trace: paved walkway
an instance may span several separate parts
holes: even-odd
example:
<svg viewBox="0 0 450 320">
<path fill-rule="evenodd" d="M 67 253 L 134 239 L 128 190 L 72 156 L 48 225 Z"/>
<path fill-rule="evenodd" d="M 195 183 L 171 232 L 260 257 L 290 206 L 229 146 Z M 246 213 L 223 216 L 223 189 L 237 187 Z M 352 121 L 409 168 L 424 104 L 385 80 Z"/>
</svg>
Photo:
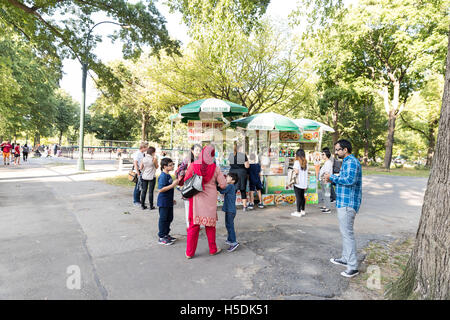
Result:
<svg viewBox="0 0 450 320">
<path fill-rule="evenodd" d="M 242 245 L 233 253 L 222 253 L 213 257 L 208 255 L 206 236 L 202 231 L 195 259 L 186 260 L 184 256 L 186 233 L 183 208 L 181 202 L 176 206 L 172 234 L 180 239 L 172 246 L 157 245 L 158 211 L 144 211 L 131 205 L 132 188 L 112 186 L 95 179 L 119 174 L 116 165 L 109 161 L 86 161 L 87 173 L 77 174 L 75 161 L 56 159 L 30 159 L 30 163 L 17 167 L 0 167 L 0 299 L 345 299 L 349 281 L 339 275 L 343 268 L 330 264 L 328 259 L 340 255 L 341 242 L 335 210 L 330 214 L 323 214 L 314 206 L 306 206 L 307 215 L 301 218 L 291 217 L 294 206 L 260 209 L 245 213 L 239 210 L 235 221 L 238 240 Z M 395 177 L 378 175 L 363 177 L 363 205 L 354 225 L 359 249 L 372 240 L 390 240 L 405 234 L 414 234 L 418 225 L 427 178 Z M 67 267 L 77 265 L 81 271 L 81 290 L 68 290 L 66 284 L 68 278 Z M 225 249 L 226 232 L 222 213 L 218 212 L 220 220 L 217 227 L 217 244 Z"/>
</svg>

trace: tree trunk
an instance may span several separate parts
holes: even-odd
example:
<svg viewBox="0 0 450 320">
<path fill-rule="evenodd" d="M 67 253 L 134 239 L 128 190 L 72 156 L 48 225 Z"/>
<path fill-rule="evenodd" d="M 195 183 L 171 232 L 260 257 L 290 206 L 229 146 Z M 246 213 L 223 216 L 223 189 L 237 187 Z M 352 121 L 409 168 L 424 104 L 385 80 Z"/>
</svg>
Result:
<svg viewBox="0 0 450 320">
<path fill-rule="evenodd" d="M 59 138 L 59 144 L 61 147 L 62 143 L 62 137 L 63 133 L 64 132 L 60 131 Z"/>
<path fill-rule="evenodd" d="M 148 128 L 147 130 L 149 118 L 147 114 L 144 112 L 142 112 L 141 132 L 141 140 L 143 141 L 147 141 L 148 139 Z"/>
<path fill-rule="evenodd" d="M 34 142 L 33 140 L 34 146 L 35 146 L 39 144 L 40 146 L 40 134 L 38 133 L 36 133 L 34 137 Z"/>
<path fill-rule="evenodd" d="M 370 127 L 370 117 L 372 110 L 372 102 L 370 98 L 369 99 L 368 104 L 366 109 L 366 104 L 364 104 L 365 118 L 365 127 L 366 135 L 364 143 L 364 158 L 363 156 L 364 161 L 363 165 L 368 167 L 369 147 Z"/>
<path fill-rule="evenodd" d="M 433 155 L 435 147 L 435 141 L 434 132 L 434 128 L 431 128 L 430 126 L 429 133 L 428 142 L 427 158 L 425 166 L 428 168 L 431 166 Z"/>
<path fill-rule="evenodd" d="M 450 32 L 449 37 L 445 83 L 436 149 L 432 162 L 432 166 L 424 198 L 421 217 L 416 237 L 416 242 L 404 273 L 398 281 L 394 283 L 388 294 L 391 298 L 398 299 L 412 298 L 427 299 L 450 299 Z"/>
<path fill-rule="evenodd" d="M 389 114 L 388 129 L 388 136 L 385 144 L 386 148 L 384 160 L 384 166 L 388 171 L 390 168 L 390 166 L 392 158 L 393 146 L 394 142 L 395 124 L 396 119 L 395 110 L 390 110 Z"/>
</svg>

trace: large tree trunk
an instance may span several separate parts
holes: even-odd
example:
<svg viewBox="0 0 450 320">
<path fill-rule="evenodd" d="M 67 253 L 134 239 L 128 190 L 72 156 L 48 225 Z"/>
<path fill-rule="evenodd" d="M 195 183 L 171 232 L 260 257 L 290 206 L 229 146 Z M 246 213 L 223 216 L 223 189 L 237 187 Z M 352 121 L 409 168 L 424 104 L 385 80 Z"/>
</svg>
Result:
<svg viewBox="0 0 450 320">
<path fill-rule="evenodd" d="M 368 166 L 369 148 L 370 127 L 370 117 L 372 110 L 372 108 L 373 104 L 371 99 L 369 98 L 367 103 L 367 107 L 366 109 L 366 104 L 364 104 L 365 120 L 365 127 L 366 135 L 364 143 L 364 166 Z"/>
<path fill-rule="evenodd" d="M 432 162 L 432 166 L 425 194 L 423 207 L 415 244 L 412 253 L 402 277 L 394 284 L 388 294 L 395 299 L 415 298 L 426 299 L 450 299 L 450 32 L 449 35 L 446 76 L 436 149 Z"/>
<path fill-rule="evenodd" d="M 395 112 L 396 111 L 392 110 L 389 112 L 388 129 L 388 134 L 385 146 L 386 146 L 385 156 L 384 159 L 384 168 L 388 169 L 389 170 L 392 159 L 392 155 L 394 142 L 395 124 L 396 118 Z"/>
<path fill-rule="evenodd" d="M 433 128 L 430 128 L 429 132 L 428 143 L 427 158 L 425 166 L 428 168 L 431 166 L 433 155 L 435 147 L 435 141 L 434 132 Z"/>
<path fill-rule="evenodd" d="M 62 143 L 62 137 L 63 133 L 64 132 L 60 131 L 59 138 L 59 144 L 61 147 Z"/>
</svg>

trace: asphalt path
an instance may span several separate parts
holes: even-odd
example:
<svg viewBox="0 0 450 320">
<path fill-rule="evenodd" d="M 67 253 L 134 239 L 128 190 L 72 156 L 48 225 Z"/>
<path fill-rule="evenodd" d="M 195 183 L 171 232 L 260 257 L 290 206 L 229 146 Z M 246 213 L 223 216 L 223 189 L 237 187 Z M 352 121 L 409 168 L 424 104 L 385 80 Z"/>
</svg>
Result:
<svg viewBox="0 0 450 320">
<path fill-rule="evenodd" d="M 341 241 L 335 209 L 330 214 L 322 214 L 317 206 L 307 205 L 305 217 L 297 218 L 290 215 L 295 206 L 269 207 L 248 212 L 238 211 L 235 222 L 239 248 L 231 253 L 224 252 L 216 256 L 209 256 L 205 233 L 201 232 L 196 254 L 192 260 L 185 259 L 186 232 L 184 209 L 178 193 L 171 234 L 179 239 L 172 247 L 157 244 L 158 211 L 143 210 L 132 206 L 132 188 L 112 186 L 97 179 L 126 173 L 117 171 L 117 163 L 113 161 L 86 161 L 87 173 L 77 173 L 75 160 L 40 158 L 19 166 L 0 166 L 0 299 L 277 299 L 338 299 L 359 298 L 347 293 L 350 280 L 338 275 L 344 268 L 330 264 L 329 259 L 341 255 Z M 360 250 L 372 240 L 391 240 L 415 233 L 418 225 L 427 178 L 373 175 L 363 177 L 363 202 L 355 223 L 355 229 L 360 261 L 365 259 Z M 219 211 L 219 221 L 217 227 L 217 245 L 225 249 L 226 232 L 223 213 Z M 76 283 L 79 270 L 79 290 Z"/>
</svg>

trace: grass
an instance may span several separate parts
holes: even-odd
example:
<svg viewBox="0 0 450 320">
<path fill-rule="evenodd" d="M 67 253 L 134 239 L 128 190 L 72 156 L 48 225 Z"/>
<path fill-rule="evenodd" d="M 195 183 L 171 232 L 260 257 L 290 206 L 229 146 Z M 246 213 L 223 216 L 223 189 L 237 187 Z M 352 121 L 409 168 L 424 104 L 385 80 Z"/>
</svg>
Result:
<svg viewBox="0 0 450 320">
<path fill-rule="evenodd" d="M 370 242 L 367 247 L 362 250 L 366 255 L 365 259 L 360 267 L 361 272 L 360 276 L 355 278 L 353 285 L 354 288 L 361 293 L 368 299 L 382 300 L 385 299 L 384 294 L 389 285 L 401 276 L 405 268 L 414 244 L 414 240 L 413 236 L 408 238 L 399 239 L 389 243 Z M 368 281 L 372 274 L 367 273 L 367 268 L 371 266 L 375 266 L 379 268 L 380 272 L 380 288 L 369 288 Z"/>
<path fill-rule="evenodd" d="M 430 173 L 430 169 L 426 169 L 404 168 L 391 168 L 389 172 L 385 169 L 380 167 L 363 167 L 363 172 L 362 172 L 364 176 L 369 175 L 380 175 L 401 176 L 405 176 L 424 177 L 428 177 Z"/>
<path fill-rule="evenodd" d="M 134 188 L 134 183 L 128 180 L 128 174 L 124 174 L 126 175 L 119 175 L 114 177 L 110 177 L 99 179 L 99 180 L 111 185 L 117 186 Z"/>
<path fill-rule="evenodd" d="M 113 177 L 103 178 L 99 179 L 99 180 L 111 185 L 123 187 L 130 187 L 134 188 L 135 184 L 132 182 L 128 180 L 128 174 L 123 174 L 125 175 L 120 175 Z M 155 190 L 156 191 L 157 189 L 157 185 L 156 183 Z M 172 178 L 175 179 L 174 175 L 172 175 Z M 159 175 L 158 176 L 157 174 L 156 179 L 158 179 Z"/>
</svg>

